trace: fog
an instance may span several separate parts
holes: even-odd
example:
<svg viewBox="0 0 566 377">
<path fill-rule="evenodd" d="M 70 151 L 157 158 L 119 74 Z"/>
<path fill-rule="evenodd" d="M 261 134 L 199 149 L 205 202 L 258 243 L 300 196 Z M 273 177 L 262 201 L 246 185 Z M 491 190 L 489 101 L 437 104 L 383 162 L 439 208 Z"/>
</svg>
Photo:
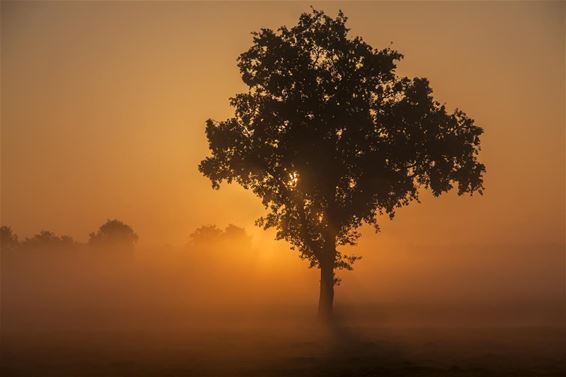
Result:
<svg viewBox="0 0 566 377">
<path fill-rule="evenodd" d="M 269 240 L 267 236 L 255 239 L 243 229 L 231 226 L 241 232 L 197 235 L 184 246 L 129 250 L 96 248 L 78 244 L 57 249 L 47 249 L 41 245 L 23 250 L 4 251 L 2 255 L 2 328 L 50 329 L 137 328 L 167 329 L 201 327 L 204 321 L 215 325 L 251 321 L 255 323 L 296 319 L 302 321 L 315 319 L 318 290 L 318 270 L 308 268 L 286 244 Z M 370 318 L 376 326 L 414 325 L 419 326 L 552 325 L 561 324 L 564 317 L 564 251 L 558 246 L 546 245 L 536 250 L 528 246 L 460 246 L 433 248 L 424 246 L 393 250 L 376 250 L 368 243 L 357 250 L 365 254 L 352 271 L 339 272 L 342 283 L 337 289 L 337 310 L 346 319 L 358 316 Z"/>
<path fill-rule="evenodd" d="M 303 320 L 315 317 L 318 288 L 318 270 L 309 270 L 285 244 L 255 242 L 248 234 L 242 234 L 227 238 L 211 236 L 189 242 L 186 246 L 136 250 L 94 249 L 84 245 L 48 251 L 41 247 L 3 253 L 2 268 L 3 326 L 43 329 L 64 328 L 143 328 L 166 329 L 195 326 L 195 321 L 225 322 L 290 319 L 294 315 Z M 563 254 L 559 246 L 545 246 L 536 253 L 530 247 L 456 246 L 446 250 L 422 247 L 366 255 L 353 272 L 341 272 L 343 280 L 337 291 L 338 311 L 346 316 L 361 315 L 370 312 L 377 315 L 374 325 L 512 325 L 561 325 L 564 313 Z"/>
<path fill-rule="evenodd" d="M 487 375 L 516 368 L 536 371 L 542 359 L 551 371 L 563 369 L 564 320 L 563 249 L 546 245 L 535 253 L 530 247 L 458 246 L 439 248 L 392 245 L 389 252 L 367 241 L 357 250 L 365 255 L 353 271 L 340 272 L 341 284 L 337 289 L 336 322 L 331 328 L 317 322 L 318 269 L 310 269 L 284 244 L 232 225 L 224 230 L 214 227 L 200 227 L 184 246 L 153 248 L 94 247 L 90 244 L 73 243 L 56 248 L 38 244 L 2 251 L 2 303 L 1 318 L 3 369 L 15 375 L 33 375 L 38 367 L 47 375 L 72 375 L 78 371 L 91 375 L 233 375 L 287 375 L 330 375 L 356 367 L 373 371 L 377 367 L 407 373 L 407 363 L 418 365 L 423 375 L 434 375 L 457 365 L 463 368 L 487 368 Z"/>
<path fill-rule="evenodd" d="M 293 24 L 311 4 L 300 2 L 2 2 L 0 8 L 1 117 L 0 142 L 0 225 L 10 226 L 19 238 L 0 243 L 0 375 L 5 376 L 320 376 L 566 376 L 566 286 L 565 31 L 564 2 L 352 2 L 319 4 L 329 15 L 344 10 L 352 32 L 376 48 L 392 47 L 405 55 L 398 74 L 429 79 L 436 97 L 451 110 L 462 107 L 483 128 L 481 160 L 487 167 L 484 196 L 459 197 L 454 193 L 437 198 L 423 192 L 421 202 L 399 209 L 393 221 L 379 218 L 380 234 L 363 225 L 359 245 L 338 250 L 363 257 L 351 271 L 338 271 L 342 283 L 336 288 L 334 324 L 321 324 L 317 319 L 320 274 L 272 233 L 252 226 L 266 211 L 253 193 L 233 184 L 214 191 L 196 167 L 209 151 L 204 130 L 206 118 L 223 119 L 234 114 L 227 98 L 245 90 L 235 58 L 252 45 L 251 31 Z M 109 216 L 126 221 L 133 229 L 127 244 L 111 245 L 90 232 Z"/>
</svg>

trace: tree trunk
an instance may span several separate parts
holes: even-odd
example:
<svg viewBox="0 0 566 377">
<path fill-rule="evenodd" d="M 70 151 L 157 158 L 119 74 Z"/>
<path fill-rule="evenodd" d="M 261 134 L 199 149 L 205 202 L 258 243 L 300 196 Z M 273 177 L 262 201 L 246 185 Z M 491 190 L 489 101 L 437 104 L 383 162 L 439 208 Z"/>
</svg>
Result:
<svg viewBox="0 0 566 377">
<path fill-rule="evenodd" d="M 321 274 L 320 285 L 319 308 L 319 317 L 324 320 L 328 320 L 332 317 L 334 296 L 334 263 L 326 262 L 320 264 L 320 270 Z"/>
</svg>

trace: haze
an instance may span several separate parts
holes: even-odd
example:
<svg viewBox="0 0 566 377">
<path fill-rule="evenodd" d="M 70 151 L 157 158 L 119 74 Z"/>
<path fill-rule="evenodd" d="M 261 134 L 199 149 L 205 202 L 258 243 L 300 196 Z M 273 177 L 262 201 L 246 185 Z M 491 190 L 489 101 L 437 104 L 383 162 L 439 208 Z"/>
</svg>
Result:
<svg viewBox="0 0 566 377">
<path fill-rule="evenodd" d="M 319 276 L 283 242 L 253 224 L 265 212 L 256 196 L 235 185 L 224 185 L 216 192 L 196 168 L 209 151 L 204 131 L 206 118 L 222 120 L 232 115 L 228 98 L 244 90 L 235 59 L 251 45 L 251 31 L 294 24 L 311 3 L 295 2 L 1 2 L 1 44 L 0 225 L 8 225 L 22 240 L 46 229 L 84 243 L 108 219 L 119 219 L 130 225 L 140 237 L 134 256 L 75 254 L 18 256 L 2 266 L 2 326 L 14 355 L 14 371 L 25 363 L 18 331 L 119 329 L 175 331 L 188 328 L 207 329 L 265 327 L 282 337 L 303 336 L 314 316 Z M 435 3 L 333 2 L 313 4 L 333 16 L 342 8 L 352 33 L 377 48 L 391 46 L 406 56 L 399 65 L 399 74 L 429 78 L 435 94 L 452 110 L 457 104 L 483 128 L 481 160 L 487 167 L 484 196 L 423 195 L 422 203 L 400 209 L 393 220 L 382 217 L 380 234 L 364 226 L 360 243 L 349 250 L 363 257 L 351 271 L 342 272 L 336 298 L 338 311 L 359 327 L 375 329 L 374 320 L 381 326 L 435 327 L 520 326 L 561 327 L 558 338 L 540 354 L 564 345 L 566 220 L 565 9 L 562 2 L 441 2 Z M 190 236 L 198 227 L 211 224 L 244 227 L 247 237 L 225 243 L 195 244 Z M 169 335 L 159 339 L 166 346 L 183 342 Z M 528 344 L 530 337 L 522 334 L 514 346 Z M 302 357 L 299 350 L 287 357 Z"/>
<path fill-rule="evenodd" d="M 81 239 L 110 216 L 124 219 L 138 231 L 142 245 L 183 244 L 196 226 L 212 223 L 251 226 L 263 210 L 252 194 L 230 185 L 215 193 L 196 167 L 207 151 L 203 122 L 208 118 L 223 119 L 231 114 L 227 99 L 243 89 L 234 59 L 251 44 L 251 31 L 293 23 L 308 3 L 234 3 L 96 4 L 30 2 L 2 4 L 2 223 L 10 225 L 21 235 L 31 235 L 45 228 Z M 392 45 L 406 56 L 399 67 L 402 74 L 429 77 L 436 94 L 451 108 L 458 104 L 484 128 L 482 161 L 489 167 L 486 178 L 487 195 L 477 200 L 456 200 L 450 196 L 402 210 L 395 222 L 383 222 L 383 235 L 375 237 L 430 244 L 473 243 L 564 244 L 564 235 L 564 23 L 561 3 L 432 4 L 330 3 L 323 6 L 332 15 L 341 7 L 348 16 L 352 35 L 359 35 L 376 47 Z"/>
</svg>

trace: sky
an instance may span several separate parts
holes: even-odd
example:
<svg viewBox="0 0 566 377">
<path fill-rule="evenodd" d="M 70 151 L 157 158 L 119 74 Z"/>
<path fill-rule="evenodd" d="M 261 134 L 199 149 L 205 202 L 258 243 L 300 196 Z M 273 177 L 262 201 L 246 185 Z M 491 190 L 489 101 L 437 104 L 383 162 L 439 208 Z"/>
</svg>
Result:
<svg viewBox="0 0 566 377">
<path fill-rule="evenodd" d="M 193 229 L 204 224 L 244 226 L 254 237 L 269 240 L 273 235 L 254 228 L 253 221 L 264 213 L 258 198 L 234 185 L 223 185 L 219 191 L 212 190 L 210 182 L 197 171 L 198 163 L 208 154 L 204 129 L 206 118 L 221 120 L 233 115 L 227 99 L 244 89 L 236 64 L 236 57 L 251 45 L 251 31 L 295 24 L 301 12 L 308 11 L 310 3 L 297 2 L 273 3 L 239 2 L 197 3 L 139 2 L 1 2 L 1 224 L 8 225 L 23 239 L 45 229 L 83 241 L 107 219 L 117 218 L 131 225 L 140 236 L 140 246 L 184 245 Z M 428 77 L 437 99 L 450 109 L 461 108 L 485 130 L 480 158 L 487 168 L 484 196 L 457 196 L 454 192 L 436 199 L 425 193 L 422 203 L 401 209 L 394 220 L 382 219 L 379 235 L 366 227 L 358 249 L 368 254 L 374 249 L 393 251 L 419 248 L 448 251 L 454 244 L 473 255 L 474 245 L 485 245 L 490 250 L 508 249 L 520 244 L 527 254 L 554 263 L 543 254 L 549 246 L 565 250 L 565 4 L 558 2 L 484 2 L 312 3 L 315 7 L 335 16 L 339 8 L 346 14 L 351 32 L 377 48 L 391 46 L 405 55 L 397 70 L 402 75 Z"/>
</svg>

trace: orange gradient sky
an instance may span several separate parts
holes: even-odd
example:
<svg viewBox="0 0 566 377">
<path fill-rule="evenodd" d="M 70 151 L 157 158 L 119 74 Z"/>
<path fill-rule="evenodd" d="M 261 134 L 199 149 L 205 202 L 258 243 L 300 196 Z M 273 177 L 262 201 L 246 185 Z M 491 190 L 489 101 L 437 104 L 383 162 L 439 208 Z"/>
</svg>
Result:
<svg viewBox="0 0 566 377">
<path fill-rule="evenodd" d="M 203 124 L 208 117 L 220 120 L 232 115 L 227 99 L 243 89 L 235 58 L 251 45 L 251 31 L 295 24 L 300 13 L 309 9 L 309 3 L 165 3 L 2 2 L 1 23 L 1 222 L 12 227 L 23 238 L 45 229 L 83 240 L 108 218 L 120 218 L 138 231 L 141 245 L 184 244 L 193 230 L 203 224 L 238 224 L 257 234 L 252 222 L 263 213 L 259 200 L 234 184 L 213 192 L 209 181 L 200 175 L 196 165 L 208 153 Z M 461 108 L 485 129 L 481 159 L 487 167 L 485 196 L 461 197 L 451 193 L 436 200 L 425 194 L 422 202 L 400 210 L 394 221 L 383 220 L 379 236 L 368 230 L 360 246 L 410 244 L 440 245 L 463 244 L 496 244 L 564 245 L 565 213 L 565 46 L 564 3 L 539 2 L 525 3 L 313 3 L 333 16 L 340 7 L 348 17 L 352 35 L 359 35 L 376 48 L 391 44 L 406 56 L 399 66 L 400 74 L 428 77 L 438 99 L 451 108 Z"/>
</svg>

